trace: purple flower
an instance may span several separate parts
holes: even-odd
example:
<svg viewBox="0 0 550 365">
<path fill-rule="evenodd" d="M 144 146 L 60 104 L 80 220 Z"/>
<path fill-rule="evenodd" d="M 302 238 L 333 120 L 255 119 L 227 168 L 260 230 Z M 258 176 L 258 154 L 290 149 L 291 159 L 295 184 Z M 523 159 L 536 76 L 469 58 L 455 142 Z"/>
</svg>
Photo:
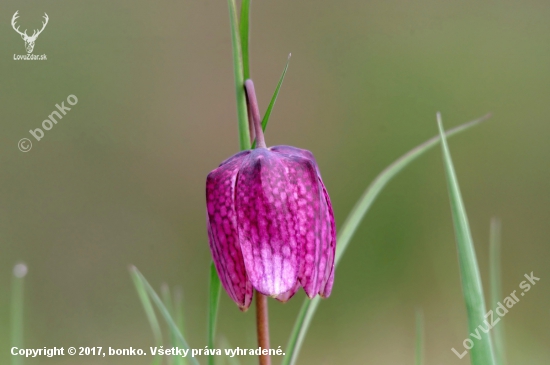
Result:
<svg viewBox="0 0 550 365">
<path fill-rule="evenodd" d="M 255 128 L 259 148 L 238 153 L 225 161 L 208 175 L 206 184 L 207 222 L 210 247 L 215 265 L 223 287 L 242 310 L 247 310 L 252 300 L 253 289 L 284 302 L 290 299 L 301 286 L 311 299 L 318 294 L 325 298 L 330 295 L 334 277 L 334 258 L 336 243 L 335 221 L 330 199 L 323 182 L 313 154 L 309 151 L 289 146 L 277 146 L 266 148 L 261 131 Z"/>
</svg>

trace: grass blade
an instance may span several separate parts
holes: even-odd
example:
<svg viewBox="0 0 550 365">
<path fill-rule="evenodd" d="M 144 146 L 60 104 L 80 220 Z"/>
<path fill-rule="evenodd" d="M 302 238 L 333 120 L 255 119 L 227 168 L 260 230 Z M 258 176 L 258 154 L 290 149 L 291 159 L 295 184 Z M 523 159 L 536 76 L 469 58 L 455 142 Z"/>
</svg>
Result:
<svg viewBox="0 0 550 365">
<path fill-rule="evenodd" d="M 244 80 L 250 79 L 249 54 L 249 41 L 250 37 L 249 33 L 250 19 L 250 0 L 243 0 L 241 4 L 240 25 L 240 36 L 242 56 L 243 74 Z"/>
<path fill-rule="evenodd" d="M 210 269 L 210 294 L 209 301 L 208 324 L 208 345 L 210 349 L 215 349 L 215 333 L 216 327 L 219 302 L 221 291 L 221 285 L 215 266 L 213 262 L 211 262 Z M 214 365 L 215 362 L 214 355 L 210 355 L 208 359 L 209 365 Z"/>
<path fill-rule="evenodd" d="M 152 304 L 147 293 L 147 291 L 142 281 L 140 281 L 138 277 L 132 276 L 134 284 L 143 307 L 152 330 L 156 346 L 162 346 L 163 344 L 162 336 L 160 327 Z M 162 357 L 160 355 L 156 355 L 152 363 L 154 365 L 160 365 L 162 361 Z"/>
<path fill-rule="evenodd" d="M 186 350 L 191 350 L 187 342 L 182 335 L 177 326 L 175 322 L 160 298 L 145 278 L 139 271 L 136 267 L 132 266 L 130 269 L 130 273 L 135 282 L 138 282 L 140 286 L 146 291 L 152 301 L 157 307 L 162 316 L 165 320 L 171 333 L 173 334 L 177 341 L 179 347 Z M 194 365 L 199 365 L 199 363 L 193 356 L 188 360 Z"/>
<path fill-rule="evenodd" d="M 470 351 L 471 361 L 472 365 L 496 365 L 495 362 L 490 333 L 485 333 L 479 330 L 478 326 L 483 325 L 485 319 L 486 309 L 481 280 L 474 247 L 466 212 L 462 199 L 458 182 L 447 143 L 440 114 L 438 112 L 437 120 L 441 138 L 441 143 L 449 193 L 458 251 L 459 262 L 463 292 L 466 305 L 468 320 L 469 333 L 480 334 L 481 338 L 475 342 Z"/>
<path fill-rule="evenodd" d="M 441 136 L 436 136 L 418 146 L 396 160 L 378 175 L 372 182 L 357 202 L 345 221 L 340 230 L 337 240 L 338 243 L 336 253 L 335 262 L 335 266 L 338 264 L 363 218 L 379 194 L 387 184 L 394 177 L 414 160 L 434 146 L 439 142 Z M 282 364 L 285 365 L 292 365 L 296 363 L 300 349 L 312 319 L 318 306 L 320 301 L 320 297 L 316 297 L 311 300 L 306 298 L 297 318 L 287 346 Z M 488 119 L 490 115 L 490 113 L 478 119 L 453 128 L 445 133 L 449 137 L 466 130 Z"/>
<path fill-rule="evenodd" d="M 237 109 L 239 132 L 240 149 L 245 150 L 250 149 L 250 139 L 248 119 L 248 115 L 244 85 L 243 62 L 238 20 L 235 0 L 228 0 L 230 20 L 233 54 L 233 61 Z"/>
<path fill-rule="evenodd" d="M 286 65 L 280 78 L 276 88 L 267 109 L 262 120 L 262 130 L 265 131 L 267 125 L 271 114 L 279 93 L 281 87 L 288 68 L 291 55 L 289 54 Z M 256 142 L 255 140 L 252 145 L 252 148 L 255 148 Z"/>
<path fill-rule="evenodd" d="M 28 270 L 27 266 L 23 263 L 19 263 L 14 266 L 13 271 L 12 285 L 11 304 L 11 347 L 23 348 L 23 319 L 24 297 L 24 279 Z M 23 356 L 11 356 L 11 365 L 23 365 Z"/>
<path fill-rule="evenodd" d="M 424 321 L 423 314 L 421 310 L 417 310 L 416 315 L 416 335 L 415 358 L 415 365 L 423 365 L 424 363 Z"/>
<path fill-rule="evenodd" d="M 177 325 L 178 321 L 175 313 L 174 307 L 174 303 L 171 292 L 169 286 L 164 282 L 161 287 L 161 297 L 164 304 L 170 314 L 174 319 Z M 181 365 L 184 358 L 178 355 L 174 355 L 168 359 L 168 364 Z M 170 333 L 170 341 L 171 347 L 177 347 L 177 341 L 173 333 Z M 181 328 L 178 325 L 178 327 L 181 332 Z"/>
<path fill-rule="evenodd" d="M 502 299 L 501 268 L 501 221 L 497 218 L 492 218 L 490 226 L 490 288 L 491 298 L 490 305 L 494 311 L 498 302 Z M 493 335 L 495 355 L 497 365 L 505 365 L 506 363 L 505 357 L 504 328 L 503 320 L 493 328 L 494 337 Z"/>
</svg>

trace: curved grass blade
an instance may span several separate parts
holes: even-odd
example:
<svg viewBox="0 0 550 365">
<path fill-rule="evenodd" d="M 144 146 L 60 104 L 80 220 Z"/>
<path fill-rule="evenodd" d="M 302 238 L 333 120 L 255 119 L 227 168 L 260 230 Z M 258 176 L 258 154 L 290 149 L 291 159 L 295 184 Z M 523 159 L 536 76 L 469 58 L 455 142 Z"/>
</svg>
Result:
<svg viewBox="0 0 550 365">
<path fill-rule="evenodd" d="M 502 298 L 501 267 L 501 224 L 500 219 L 494 217 L 491 219 L 490 230 L 490 288 L 491 298 L 490 305 L 494 311 L 497 306 L 497 304 Z M 504 324 L 502 320 L 493 328 L 494 334 L 493 338 L 494 342 L 495 357 L 497 365 L 506 365 L 504 335 Z"/>
<path fill-rule="evenodd" d="M 179 347 L 186 350 L 190 350 L 191 349 L 179 330 L 175 322 L 160 298 L 145 278 L 139 271 L 136 267 L 132 266 L 130 268 L 130 273 L 135 282 L 138 282 L 140 286 L 144 288 L 149 297 L 156 306 L 162 316 L 165 320 L 171 333 L 176 338 Z M 188 360 L 194 365 L 200 365 L 196 358 L 192 357 Z"/>
<path fill-rule="evenodd" d="M 221 291 L 221 284 L 215 266 L 213 262 L 211 262 L 210 269 L 210 292 L 209 301 L 208 324 L 208 345 L 210 349 L 215 349 L 215 333 L 217 320 L 217 316 Z M 208 360 L 208 365 L 215 365 L 215 360 L 214 355 L 209 355 Z"/>
<path fill-rule="evenodd" d="M 240 36 L 242 56 L 243 74 L 244 80 L 250 79 L 249 53 L 249 41 L 250 37 L 249 33 L 250 19 L 250 0 L 243 0 L 241 4 L 240 23 Z"/>
<path fill-rule="evenodd" d="M 174 300 L 169 287 L 166 283 L 163 283 L 161 287 L 161 296 L 164 304 L 170 314 L 174 319 L 180 330 L 180 332 L 182 327 L 180 327 L 175 306 L 175 294 L 174 296 Z M 185 358 L 179 355 L 172 355 L 172 359 L 169 359 L 169 364 L 179 365 L 183 365 L 185 362 Z M 177 347 L 177 341 L 173 333 L 170 333 L 170 341 L 171 347 Z"/>
<path fill-rule="evenodd" d="M 23 318 L 24 296 L 24 279 L 28 271 L 27 266 L 23 263 L 19 263 L 14 266 L 11 291 L 11 311 L 10 315 L 11 323 L 11 347 L 23 348 Z M 23 356 L 11 356 L 11 365 L 23 365 Z"/>
<path fill-rule="evenodd" d="M 417 310 L 416 315 L 416 335 L 415 358 L 415 365 L 423 365 L 424 363 L 424 322 L 423 313 L 421 310 Z"/>
<path fill-rule="evenodd" d="M 493 351 L 490 331 L 486 333 L 477 327 L 484 325 L 486 309 L 480 274 L 466 212 L 447 142 L 440 115 L 438 112 L 437 119 L 441 139 L 441 143 L 450 201 L 458 251 L 458 255 L 463 293 L 466 305 L 469 333 L 482 337 L 476 341 L 470 351 L 471 365 L 496 365 Z"/>
<path fill-rule="evenodd" d="M 161 330 L 152 304 L 146 289 L 142 281 L 139 280 L 136 276 L 132 275 L 133 281 L 137 292 L 143 307 L 152 330 L 156 346 L 158 347 L 163 345 Z M 160 365 L 162 361 L 162 357 L 160 355 L 156 355 L 152 363 L 154 365 Z"/>
<path fill-rule="evenodd" d="M 391 164 L 376 177 L 362 195 L 348 216 L 341 228 L 337 240 L 338 243 L 336 253 L 335 262 L 335 266 L 337 266 L 360 223 L 376 198 L 389 181 L 413 161 L 438 143 L 441 136 L 435 136 L 402 156 Z M 318 306 L 320 301 L 320 297 L 316 297 L 311 300 L 306 298 L 298 315 L 285 352 L 285 356 L 282 363 L 284 365 L 292 365 L 296 363 L 300 349 L 312 319 Z M 445 132 L 448 137 L 466 130 L 488 119 L 492 115 L 488 114 L 478 119 L 464 124 Z"/>
<path fill-rule="evenodd" d="M 243 62 L 241 43 L 241 38 L 240 34 L 235 0 L 228 0 L 233 54 L 233 62 L 235 85 L 239 133 L 240 149 L 245 150 L 250 149 L 250 137 L 249 130 L 248 115 L 244 85 Z"/>
<path fill-rule="evenodd" d="M 281 87 L 288 68 L 291 55 L 292 54 L 289 54 L 286 65 L 280 78 L 276 88 L 267 109 L 262 120 L 262 130 L 265 131 L 271 114 L 279 93 Z M 255 140 L 252 145 L 252 148 L 255 148 L 256 142 Z"/>
</svg>

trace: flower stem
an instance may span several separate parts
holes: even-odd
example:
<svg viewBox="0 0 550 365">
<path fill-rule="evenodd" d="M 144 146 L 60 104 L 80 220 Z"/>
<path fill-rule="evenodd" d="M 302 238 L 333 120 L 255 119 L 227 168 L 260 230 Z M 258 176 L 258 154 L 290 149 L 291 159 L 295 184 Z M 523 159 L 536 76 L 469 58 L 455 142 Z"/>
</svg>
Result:
<svg viewBox="0 0 550 365">
<path fill-rule="evenodd" d="M 251 122 L 253 125 L 256 138 L 256 148 L 266 148 L 266 145 L 262 128 L 261 123 L 261 119 L 253 81 L 251 79 L 247 79 L 244 84 L 247 98 L 248 113 L 252 120 Z M 249 121 L 250 124 L 250 118 Z"/>
<path fill-rule="evenodd" d="M 269 331 L 268 304 L 266 296 L 257 291 L 256 292 L 256 311 L 257 329 L 258 343 L 259 347 L 263 350 L 265 349 L 269 350 L 270 346 Z M 271 365 L 270 355 L 259 355 L 259 365 Z"/>
</svg>

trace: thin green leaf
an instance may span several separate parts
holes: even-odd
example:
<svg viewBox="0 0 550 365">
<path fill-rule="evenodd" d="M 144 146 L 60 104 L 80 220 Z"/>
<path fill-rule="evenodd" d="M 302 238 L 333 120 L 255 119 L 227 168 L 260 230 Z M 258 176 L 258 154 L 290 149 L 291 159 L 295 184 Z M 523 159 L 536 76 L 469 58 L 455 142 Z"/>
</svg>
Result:
<svg viewBox="0 0 550 365">
<path fill-rule="evenodd" d="M 174 316 L 173 308 L 172 297 L 169 286 L 165 283 L 164 282 L 161 286 L 161 296 L 164 304 L 171 315 Z"/>
<path fill-rule="evenodd" d="M 490 226 L 490 279 L 491 307 L 495 310 L 498 302 L 502 299 L 501 268 L 501 221 L 497 218 L 492 218 Z M 501 320 L 493 329 L 494 337 L 493 335 L 495 355 L 497 365 L 506 365 L 504 334 L 504 324 Z"/>
<path fill-rule="evenodd" d="M 243 63 L 239 27 L 235 0 L 228 0 L 232 41 L 234 74 L 237 109 L 239 132 L 240 150 L 246 150 L 250 149 L 250 137 L 249 130 L 248 115 L 244 85 Z"/>
<path fill-rule="evenodd" d="M 175 322 L 160 298 L 145 278 L 139 271 L 136 267 L 132 266 L 130 269 L 130 273 L 133 279 L 138 282 L 145 290 L 149 296 L 149 297 L 155 304 L 168 325 L 169 329 L 176 339 L 178 343 L 178 347 L 187 350 L 191 350 L 187 342 L 179 330 Z M 193 356 L 188 360 L 194 365 L 199 365 L 199 363 Z"/>
<path fill-rule="evenodd" d="M 11 301 L 11 311 L 10 315 L 11 319 L 11 347 L 23 348 L 23 319 L 24 297 L 24 279 L 27 273 L 27 266 L 23 263 L 19 263 L 14 266 L 13 271 Z M 19 356 L 11 356 L 11 365 L 22 365 L 25 357 Z"/>
<path fill-rule="evenodd" d="M 415 365 L 423 365 L 424 363 L 424 322 L 423 313 L 421 310 L 417 310 L 416 315 L 416 335 L 415 358 Z"/>
<path fill-rule="evenodd" d="M 221 284 L 215 266 L 213 262 L 211 262 L 210 269 L 210 294 L 209 301 L 208 324 L 208 345 L 210 349 L 215 348 L 215 335 L 219 302 L 221 290 Z M 208 360 L 209 365 L 214 365 L 215 361 L 214 355 L 209 355 Z"/>
<path fill-rule="evenodd" d="M 470 229 L 458 182 L 447 143 L 440 114 L 438 112 L 437 120 L 441 138 L 441 143 L 449 193 L 456 238 L 463 293 L 466 305 L 469 332 L 475 335 L 479 334 L 482 338 L 475 341 L 474 345 L 470 351 L 471 365 L 496 365 L 492 346 L 491 333 L 485 333 L 477 327 L 484 324 L 486 309 L 481 279 Z"/>
<path fill-rule="evenodd" d="M 265 131 L 267 125 L 273 108 L 277 99 L 282 84 L 288 68 L 291 55 L 289 54 L 286 65 L 280 78 L 271 100 L 262 120 L 262 130 Z M 252 145 L 252 148 L 255 148 L 256 142 L 255 140 Z"/>
<path fill-rule="evenodd" d="M 338 264 L 364 216 L 370 208 L 376 198 L 389 181 L 413 161 L 438 143 L 440 139 L 438 135 L 418 146 L 396 160 L 378 175 L 372 182 L 357 202 L 345 221 L 340 230 L 337 240 L 338 241 L 335 260 L 335 266 Z M 284 365 L 292 365 L 296 363 L 302 344 L 312 319 L 318 306 L 320 301 L 320 297 L 316 297 L 311 300 L 306 298 L 298 315 L 285 352 L 285 356 L 282 363 Z M 454 135 L 482 122 L 490 117 L 490 113 L 481 118 L 464 124 L 447 131 L 446 135 L 449 137 Z"/>
<path fill-rule="evenodd" d="M 177 321 L 176 316 L 174 309 L 174 303 L 171 292 L 169 287 L 165 282 L 161 286 L 161 297 L 165 306 L 170 314 L 175 320 L 177 325 Z M 181 365 L 181 360 L 185 359 L 178 355 L 173 355 L 172 357 L 168 358 L 169 364 Z M 170 343 L 172 347 L 177 346 L 177 341 L 173 333 L 170 333 Z"/>
<path fill-rule="evenodd" d="M 136 276 L 132 276 L 134 284 L 143 307 L 152 330 L 156 346 L 162 346 L 163 344 L 162 336 L 160 326 L 157 319 L 154 309 L 146 289 L 142 281 L 139 280 Z M 152 365 L 160 365 L 162 361 L 162 356 L 156 355 L 153 360 Z"/>
<path fill-rule="evenodd" d="M 249 55 L 249 41 L 250 37 L 249 33 L 250 17 L 250 0 L 243 0 L 241 4 L 240 25 L 240 34 L 242 57 L 244 81 L 250 78 Z"/>
</svg>

